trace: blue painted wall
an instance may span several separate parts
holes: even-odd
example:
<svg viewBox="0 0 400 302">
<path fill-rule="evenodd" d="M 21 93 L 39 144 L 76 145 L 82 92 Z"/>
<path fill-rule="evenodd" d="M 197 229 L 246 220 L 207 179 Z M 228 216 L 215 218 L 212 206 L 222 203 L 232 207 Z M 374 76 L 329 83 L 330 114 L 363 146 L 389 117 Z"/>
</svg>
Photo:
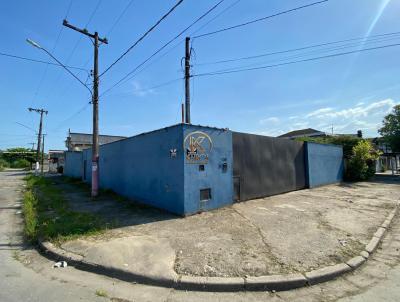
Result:
<svg viewBox="0 0 400 302">
<path fill-rule="evenodd" d="M 119 141 L 100 146 L 99 157 L 100 188 L 108 188 L 124 196 L 180 215 L 188 215 L 225 206 L 233 203 L 233 170 L 232 131 L 208 127 L 181 124 L 142 134 Z M 305 156 L 307 175 L 307 184 L 310 188 L 341 181 L 343 174 L 343 151 L 341 146 L 305 143 Z M 66 163 L 65 174 L 73 177 L 81 177 L 85 182 L 91 183 L 91 149 L 87 149 L 80 152 L 70 152 L 66 157 Z M 206 148 L 207 162 L 189 161 L 185 156 L 188 148 L 184 138 L 197 137 L 192 135 L 196 131 L 202 131 L 201 138 L 209 137 L 212 144 L 211 150 Z M 203 189 L 211 189 L 211 196 L 210 200 L 201 200 L 199 191 Z M 204 170 L 199 169 L 200 165 L 204 165 Z M 170 154 L 173 149 L 175 155 Z M 264 169 L 267 167 L 258 167 Z"/>
<path fill-rule="evenodd" d="M 232 163 L 232 133 L 228 130 L 180 124 L 100 146 L 99 157 L 100 188 L 109 188 L 117 193 L 137 201 L 144 203 L 181 215 L 187 215 L 206 210 L 217 208 L 232 203 L 233 198 Z M 199 171 L 199 164 L 189 164 L 185 161 L 184 138 L 193 131 L 201 131 L 209 135 L 213 143 L 213 147 L 208 156 L 208 162 L 205 166 L 204 171 Z M 86 182 L 91 183 L 91 148 L 82 151 L 82 177 Z M 210 188 L 212 193 L 211 199 L 206 202 L 200 202 L 200 190 Z M 176 155 L 172 157 L 170 151 L 176 149 Z M 226 170 L 223 170 L 223 163 L 226 163 Z"/>
<path fill-rule="evenodd" d="M 80 151 L 66 151 L 65 154 L 65 159 L 64 170 L 63 174 L 66 176 L 76 178 L 82 178 L 82 152 Z"/>
<path fill-rule="evenodd" d="M 185 214 L 191 214 L 207 210 L 218 208 L 233 203 L 233 170 L 232 135 L 232 131 L 212 128 L 187 125 L 183 125 L 184 138 L 194 131 L 200 131 L 206 133 L 211 139 L 213 144 L 212 149 L 208 154 L 208 163 L 204 165 L 204 171 L 199 171 L 199 164 L 190 163 L 184 158 L 184 183 L 185 205 Z M 211 199 L 207 201 L 200 201 L 200 190 L 211 188 Z M 224 162 L 226 165 L 226 169 L 223 168 Z"/>
<path fill-rule="evenodd" d="M 86 149 L 82 151 L 82 160 L 81 164 L 82 168 L 82 180 L 87 182 L 90 183 L 91 183 L 91 172 L 92 166 L 91 168 L 92 154 L 92 150 L 90 149 Z"/>
<path fill-rule="evenodd" d="M 341 182 L 343 178 L 344 165 L 343 160 L 343 147 L 335 145 L 320 144 L 309 142 L 307 142 L 305 146 L 306 150 L 306 158 L 308 187 L 312 188 L 315 187 L 334 183 Z"/>
<path fill-rule="evenodd" d="M 100 156 L 99 168 L 100 174 L 100 188 L 109 188 L 118 193 L 138 201 L 158 207 L 177 214 L 184 214 L 183 196 L 183 156 L 182 133 L 181 125 L 177 125 L 136 136 L 109 144 L 102 145 L 99 152 Z M 170 149 L 177 149 L 177 157 L 171 157 Z"/>
</svg>

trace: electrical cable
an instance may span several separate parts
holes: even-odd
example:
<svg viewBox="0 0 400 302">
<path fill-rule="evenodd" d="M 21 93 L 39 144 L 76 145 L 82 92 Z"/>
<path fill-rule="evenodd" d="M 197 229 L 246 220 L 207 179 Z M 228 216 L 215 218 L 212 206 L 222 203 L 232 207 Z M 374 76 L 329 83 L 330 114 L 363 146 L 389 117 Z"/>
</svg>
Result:
<svg viewBox="0 0 400 302">
<path fill-rule="evenodd" d="M 221 60 L 210 62 L 198 63 L 194 65 L 198 66 L 210 65 L 219 64 L 233 62 L 238 61 L 255 59 L 268 56 L 293 52 L 314 48 L 331 45 L 347 42 L 355 41 L 360 40 L 372 40 L 376 38 L 391 36 L 400 34 L 400 30 L 399 32 L 395 32 L 370 36 L 366 36 L 355 38 L 341 40 L 330 42 L 318 44 L 311 45 L 303 47 L 280 51 L 266 53 L 262 54 L 236 58 L 231 59 Z"/>
<path fill-rule="evenodd" d="M 131 75 L 137 70 L 160 52 L 170 44 L 177 39 L 184 33 L 198 22 L 208 15 L 210 13 L 215 9 L 222 3 L 226 0 L 221 0 L 218 2 L 212 7 L 183 30 L 165 44 L 150 56 L 132 70 L 117 82 L 115 83 L 101 94 L 99 95 L 101 96 L 107 93 L 114 88 L 119 85 L 126 80 L 130 80 L 132 78 L 127 78 Z"/>
<path fill-rule="evenodd" d="M 60 129 L 64 124 L 72 119 L 87 109 L 90 105 L 90 103 L 88 103 L 86 104 L 73 114 L 59 123 L 56 127 L 51 130 L 51 132 L 54 132 Z"/>
<path fill-rule="evenodd" d="M 149 64 L 148 64 L 141 69 L 132 76 L 136 76 L 138 75 L 150 67 L 168 54 L 173 50 L 175 49 L 185 41 L 185 38 L 181 40 L 172 47 L 165 52 L 156 59 L 154 60 Z M 200 28 L 189 34 L 189 36 L 195 34 L 208 25 L 223 14 L 225 13 L 239 3 L 242 0 L 236 0 L 236 1 L 227 7 L 210 20 L 203 24 Z"/>
<path fill-rule="evenodd" d="M 184 0 L 180 0 L 165 14 L 137 40 L 123 53 L 98 76 L 100 77 L 106 73 L 126 55 L 135 47 L 149 34 L 163 21 L 179 6 L 183 3 Z"/>
<path fill-rule="evenodd" d="M 125 14 L 132 4 L 133 4 L 134 0 L 131 0 L 125 7 L 117 18 L 116 20 L 110 28 L 106 34 L 106 37 L 108 37 L 113 30 L 114 30 L 115 26 L 119 23 L 121 19 Z"/>
<path fill-rule="evenodd" d="M 211 72 L 196 74 L 190 75 L 193 77 L 200 77 L 218 75 L 234 73 L 249 71 L 259 70 L 264 69 L 277 67 L 294 64 L 299 63 L 312 61 L 341 56 L 368 51 L 400 46 L 400 42 L 395 44 L 391 44 L 387 45 L 368 48 L 363 49 L 359 50 L 345 52 L 334 54 L 323 56 L 300 60 L 287 62 L 278 64 L 263 66 L 256 67 L 252 68 L 246 68 L 226 71 L 222 70 Z"/>
<path fill-rule="evenodd" d="M 64 66 L 52 62 L 39 60 L 36 59 L 19 56 L 14 55 L 1 52 L 0 51 L 0 55 L 3 56 L 9 57 L 22 60 L 45 64 L 62 67 Z M 89 71 L 83 68 L 72 66 L 65 65 L 67 68 L 79 70 L 88 72 Z"/>
<path fill-rule="evenodd" d="M 199 38 L 212 35 L 230 30 L 249 25 L 258 22 L 266 20 L 275 17 L 295 11 L 299 10 L 313 6 L 324 3 L 330 1 L 328 0 L 324 0 L 316 2 L 315 2 L 305 5 L 297 7 L 287 10 L 283 11 L 264 17 L 249 21 L 243 23 L 228 27 L 217 30 L 210 32 L 198 35 L 193 37 L 193 39 Z"/>
<path fill-rule="evenodd" d="M 386 38 L 388 37 L 376 38 L 372 40 L 365 40 L 358 42 L 341 45 L 306 52 L 295 55 L 288 56 L 281 58 L 274 59 L 262 62 L 254 63 L 247 65 L 242 66 L 239 68 L 245 68 L 250 67 L 257 66 L 261 64 L 268 64 L 278 62 L 302 58 L 311 55 L 318 55 L 340 50 L 352 48 L 357 47 L 363 47 L 368 44 L 375 43 L 381 43 L 399 39 L 400 37 L 399 36 L 395 37 Z M 234 70 L 238 67 L 233 67 L 222 70 L 225 71 Z"/>
</svg>

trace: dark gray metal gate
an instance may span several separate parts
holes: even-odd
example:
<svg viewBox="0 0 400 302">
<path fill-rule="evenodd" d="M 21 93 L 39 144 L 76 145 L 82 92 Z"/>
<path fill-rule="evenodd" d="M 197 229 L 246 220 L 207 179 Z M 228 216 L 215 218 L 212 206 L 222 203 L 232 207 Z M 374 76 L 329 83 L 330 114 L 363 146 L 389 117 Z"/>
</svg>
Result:
<svg viewBox="0 0 400 302">
<path fill-rule="evenodd" d="M 243 133 L 233 132 L 233 168 L 235 200 L 241 201 L 251 199 L 269 196 L 277 194 L 301 189 L 306 187 L 306 172 L 304 143 L 283 139 Z"/>
</svg>

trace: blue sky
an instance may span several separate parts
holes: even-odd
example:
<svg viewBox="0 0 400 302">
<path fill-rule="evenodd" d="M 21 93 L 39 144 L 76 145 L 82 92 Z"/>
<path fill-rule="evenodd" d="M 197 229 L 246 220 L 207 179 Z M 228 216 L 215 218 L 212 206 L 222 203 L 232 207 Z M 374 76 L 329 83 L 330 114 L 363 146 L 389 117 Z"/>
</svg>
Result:
<svg viewBox="0 0 400 302">
<path fill-rule="evenodd" d="M 360 128 L 366 136 L 375 136 L 383 116 L 396 104 L 400 102 L 399 61 L 399 46 L 379 50 L 261 70 L 205 77 L 192 78 L 192 123 L 229 128 L 236 131 L 256 133 L 275 136 L 294 129 L 309 127 L 330 132 L 332 127 L 335 133 L 354 133 Z M 42 52 L 25 43 L 25 39 L 29 37 L 50 51 L 65 64 L 91 69 L 93 49 L 89 40 L 79 34 L 60 25 L 66 14 L 70 23 L 99 33 L 109 39 L 109 44 L 100 46 L 100 72 L 110 64 L 177 1 L 133 0 L 125 14 L 116 22 L 121 13 L 131 0 L 106 1 L 90 0 L 83 1 L 71 0 L 46 0 L 28 1 L 16 0 L 0 2 L 0 28 L 2 39 L 0 52 L 47 61 L 52 60 Z M 203 63 L 273 52 L 333 41 L 394 32 L 400 30 L 400 21 L 397 13 L 400 9 L 400 0 L 331 0 L 326 3 L 219 34 L 194 40 L 193 73 L 200 73 L 235 67 L 268 65 L 289 60 L 298 53 L 293 53 L 225 64 L 202 65 Z M 28 112 L 27 107 L 43 107 L 50 112 L 45 118 L 46 150 L 63 148 L 68 129 L 74 132 L 91 132 L 91 117 L 90 96 L 87 90 L 61 68 L 0 56 L 0 110 L 2 114 L 0 121 L 0 149 L 15 146 L 27 146 L 36 140 L 34 132 L 16 123 L 21 123 L 36 130 L 38 123 L 38 114 Z M 129 136 L 180 122 L 180 105 L 184 98 L 183 81 L 176 81 L 168 85 L 154 89 L 146 89 L 182 77 L 181 60 L 184 52 L 184 43 L 173 43 L 139 74 L 100 98 L 100 133 L 105 134 L 124 135 Z M 214 0 L 185 0 L 177 10 L 139 45 L 100 79 L 100 92 L 103 92 L 218 1 Z M 313 2 L 304 0 L 225 0 L 217 9 L 188 32 L 193 33 L 207 23 L 198 33 L 206 32 L 254 19 Z M 366 48 L 400 42 L 400 38 L 395 37 L 389 41 L 365 44 Z M 232 4 L 234 5 L 209 24 L 208 21 Z M 309 57 L 322 55 L 318 49 L 310 52 Z M 78 76 L 85 82 L 88 73 L 79 72 Z"/>
</svg>

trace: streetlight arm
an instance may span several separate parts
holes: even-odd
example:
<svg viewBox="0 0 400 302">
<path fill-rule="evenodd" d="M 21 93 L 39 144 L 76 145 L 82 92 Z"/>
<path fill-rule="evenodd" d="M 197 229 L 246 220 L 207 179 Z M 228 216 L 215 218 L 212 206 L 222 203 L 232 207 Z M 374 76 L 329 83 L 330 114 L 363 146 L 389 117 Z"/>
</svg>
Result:
<svg viewBox="0 0 400 302">
<path fill-rule="evenodd" d="M 44 48 L 43 47 L 39 49 L 41 49 L 45 52 L 60 65 L 69 73 L 85 87 L 90 93 L 93 96 L 91 89 L 82 81 L 71 71 L 63 64 L 48 51 Z"/>
<path fill-rule="evenodd" d="M 32 40 L 28 39 L 26 39 L 27 42 L 34 47 L 38 48 L 38 49 L 42 50 L 47 54 L 54 60 L 69 73 L 85 87 L 90 93 L 93 98 L 93 94 L 90 88 L 82 81 L 71 71 L 62 63 L 56 58 L 48 51 L 37 43 Z"/>
</svg>

